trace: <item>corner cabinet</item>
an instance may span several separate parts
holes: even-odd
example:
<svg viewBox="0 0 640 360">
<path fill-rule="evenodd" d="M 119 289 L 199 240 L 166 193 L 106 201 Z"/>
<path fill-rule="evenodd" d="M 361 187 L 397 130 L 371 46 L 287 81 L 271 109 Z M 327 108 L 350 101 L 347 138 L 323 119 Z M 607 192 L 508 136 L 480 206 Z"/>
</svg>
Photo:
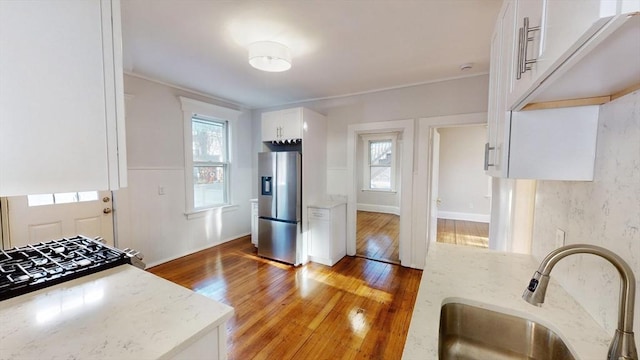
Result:
<svg viewBox="0 0 640 360">
<path fill-rule="evenodd" d="M 332 266 L 346 255 L 346 205 L 343 203 L 313 206 L 309 206 L 308 211 L 309 233 L 309 260 L 329 266 Z"/>
<path fill-rule="evenodd" d="M 116 189 L 126 185 L 126 159 L 124 125 L 124 101 L 119 0 L 66 0 L 42 1 L 0 1 L 0 121 L 0 196 L 75 191 Z"/>
<path fill-rule="evenodd" d="M 502 126 L 509 131 L 505 132 L 497 161 L 501 168 L 495 168 L 494 164 L 488 163 L 487 156 L 492 151 L 489 147 L 485 153 L 485 166 L 488 175 L 498 177 L 520 179 L 589 181 L 593 179 L 595 162 L 599 109 L 599 105 L 527 111 L 517 112 L 509 112 Z"/>
</svg>

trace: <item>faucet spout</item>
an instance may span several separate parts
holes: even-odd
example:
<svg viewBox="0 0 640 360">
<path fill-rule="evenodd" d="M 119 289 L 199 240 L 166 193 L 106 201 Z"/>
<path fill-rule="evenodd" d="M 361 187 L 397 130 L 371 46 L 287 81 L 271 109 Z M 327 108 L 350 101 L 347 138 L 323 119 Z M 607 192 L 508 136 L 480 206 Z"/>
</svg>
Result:
<svg viewBox="0 0 640 360">
<path fill-rule="evenodd" d="M 633 333 L 633 325 L 635 294 L 635 278 L 633 272 L 628 264 L 616 254 L 604 248 L 586 244 L 576 244 L 561 247 L 551 252 L 544 258 L 523 294 L 523 299 L 531 304 L 540 306 L 544 301 L 552 269 L 564 257 L 574 254 L 591 254 L 599 256 L 610 262 L 619 272 L 621 280 L 618 321 L 618 326 L 614 335 L 608 354 L 608 360 L 628 359 L 639 360 Z"/>
</svg>

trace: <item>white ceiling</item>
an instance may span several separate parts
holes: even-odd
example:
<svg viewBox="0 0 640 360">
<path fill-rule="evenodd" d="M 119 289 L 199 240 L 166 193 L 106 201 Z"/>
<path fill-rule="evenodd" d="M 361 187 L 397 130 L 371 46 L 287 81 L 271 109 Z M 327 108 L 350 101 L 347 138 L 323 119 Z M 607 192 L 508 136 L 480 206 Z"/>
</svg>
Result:
<svg viewBox="0 0 640 360">
<path fill-rule="evenodd" d="M 125 71 L 201 92 L 251 108 L 262 108 L 313 99 L 333 97 L 398 87 L 488 72 L 491 34 L 502 0 L 245 0 L 122 0 L 122 15 Z M 246 45 L 259 40 L 278 41 L 290 47 L 293 55 L 293 69 L 282 73 L 266 73 L 254 69 L 248 65 Z M 472 70 L 460 71 L 462 63 L 474 63 Z"/>
</svg>

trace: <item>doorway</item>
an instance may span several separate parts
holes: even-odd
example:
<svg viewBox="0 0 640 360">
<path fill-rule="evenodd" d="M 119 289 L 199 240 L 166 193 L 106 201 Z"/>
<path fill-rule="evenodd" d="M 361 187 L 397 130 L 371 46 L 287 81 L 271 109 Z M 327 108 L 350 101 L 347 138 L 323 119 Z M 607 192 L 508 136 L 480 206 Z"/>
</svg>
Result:
<svg viewBox="0 0 640 360">
<path fill-rule="evenodd" d="M 81 192 L 8 197 L 3 199 L 2 211 L 6 212 L 6 217 L 8 225 L 8 239 L 4 239 L 6 247 L 14 247 L 72 236 L 80 234 L 92 238 L 101 237 L 109 246 L 114 246 L 112 193 L 108 191 L 91 191 L 87 192 Z"/>
<path fill-rule="evenodd" d="M 359 134 L 356 148 L 357 209 L 356 255 L 374 260 L 399 264 L 399 237 L 401 188 L 397 185 L 401 183 L 402 175 L 398 165 L 402 160 L 402 132 L 390 131 L 379 133 L 367 133 Z"/>
<path fill-rule="evenodd" d="M 359 173 L 364 173 L 362 166 L 358 167 L 358 143 L 361 135 L 386 134 L 395 133 L 401 141 L 397 141 L 397 152 L 402 155 L 397 159 L 396 169 L 400 174 L 395 183 L 399 199 L 397 207 L 398 217 L 398 260 L 402 266 L 412 266 L 411 249 L 414 245 L 411 241 L 412 221 L 412 192 L 413 176 L 414 120 L 397 120 L 348 125 L 347 148 L 347 177 L 350 182 L 347 187 L 347 255 L 356 256 L 357 243 L 358 193 L 362 190 L 358 182 Z M 371 209 L 361 208 L 360 211 L 366 211 Z M 388 172 L 393 170 L 387 169 Z"/>
<path fill-rule="evenodd" d="M 491 208 L 491 178 L 484 173 L 483 165 L 484 159 L 484 146 L 486 139 L 486 125 L 467 125 L 463 126 L 438 127 L 433 129 L 432 145 L 433 149 L 432 174 L 432 228 L 436 228 L 436 242 L 485 248 L 489 247 L 489 224 Z"/>
</svg>

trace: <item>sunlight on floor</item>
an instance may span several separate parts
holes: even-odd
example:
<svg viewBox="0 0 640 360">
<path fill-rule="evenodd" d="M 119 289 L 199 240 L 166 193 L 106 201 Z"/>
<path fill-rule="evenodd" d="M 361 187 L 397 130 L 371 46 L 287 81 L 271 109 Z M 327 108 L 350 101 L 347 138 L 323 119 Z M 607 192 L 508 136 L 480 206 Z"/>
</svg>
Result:
<svg viewBox="0 0 640 360">
<path fill-rule="evenodd" d="M 313 272 L 310 272 L 309 277 L 315 280 L 355 295 L 366 297 L 381 303 L 388 303 L 392 301 L 392 297 L 389 293 L 369 287 L 363 280 L 344 276 L 336 273 L 331 275 L 330 277 L 325 275 L 319 275 Z M 352 291 L 353 285 L 349 285 L 355 282 L 358 286 Z M 345 284 L 349 284 L 348 288 Z"/>
</svg>

